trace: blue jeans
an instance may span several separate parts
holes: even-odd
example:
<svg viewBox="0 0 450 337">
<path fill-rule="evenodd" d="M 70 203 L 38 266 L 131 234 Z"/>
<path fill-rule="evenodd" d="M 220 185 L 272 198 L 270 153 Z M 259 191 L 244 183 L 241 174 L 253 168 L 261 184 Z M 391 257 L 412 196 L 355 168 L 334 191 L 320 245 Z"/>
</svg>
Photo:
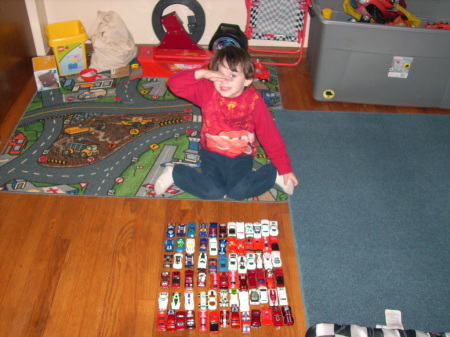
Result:
<svg viewBox="0 0 450 337">
<path fill-rule="evenodd" d="M 201 148 L 199 152 L 201 159 L 201 174 L 197 169 L 180 164 L 175 166 L 173 172 L 173 178 L 176 185 L 183 190 L 202 199 L 211 200 L 220 199 L 226 196 L 236 200 L 241 200 L 258 196 L 264 193 L 274 186 L 277 172 L 275 166 L 271 163 L 263 166 L 259 169 L 253 172 L 253 158 L 250 156 L 240 156 L 232 158 L 213 152 Z"/>
</svg>

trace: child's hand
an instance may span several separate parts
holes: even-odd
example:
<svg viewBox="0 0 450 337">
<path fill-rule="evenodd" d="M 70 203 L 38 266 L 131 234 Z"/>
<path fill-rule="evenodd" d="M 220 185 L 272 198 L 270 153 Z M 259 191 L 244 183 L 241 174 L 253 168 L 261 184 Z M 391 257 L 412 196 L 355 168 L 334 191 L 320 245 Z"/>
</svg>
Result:
<svg viewBox="0 0 450 337">
<path fill-rule="evenodd" d="M 219 72 L 205 69 L 200 69 L 195 72 L 195 77 L 197 80 L 201 79 L 205 79 L 209 80 L 213 82 L 225 82 L 232 81 L 232 78 L 226 76 Z"/>
<path fill-rule="evenodd" d="M 292 185 L 297 186 L 299 182 L 298 181 L 294 173 L 292 172 L 283 175 L 284 184 L 287 186 L 290 180 L 294 184 Z"/>
</svg>

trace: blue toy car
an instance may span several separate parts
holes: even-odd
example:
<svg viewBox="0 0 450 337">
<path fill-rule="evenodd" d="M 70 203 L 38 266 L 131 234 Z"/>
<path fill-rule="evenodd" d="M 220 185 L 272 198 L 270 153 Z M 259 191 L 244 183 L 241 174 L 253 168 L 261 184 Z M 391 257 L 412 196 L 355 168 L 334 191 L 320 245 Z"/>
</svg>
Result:
<svg viewBox="0 0 450 337">
<path fill-rule="evenodd" d="M 199 226 L 199 236 L 202 237 L 208 237 L 208 233 L 207 230 L 208 224 L 206 223 L 200 223 Z"/>
<path fill-rule="evenodd" d="M 194 222 L 189 222 L 188 225 L 187 236 L 191 238 L 195 238 L 196 236 L 196 223 Z"/>
<path fill-rule="evenodd" d="M 186 224 L 178 224 L 177 231 L 177 235 L 180 237 L 185 237 L 186 235 Z"/>
<path fill-rule="evenodd" d="M 219 242 L 219 255 L 224 255 L 226 254 L 227 240 L 228 239 L 220 239 Z"/>
<path fill-rule="evenodd" d="M 185 246 L 186 240 L 183 238 L 178 238 L 176 241 L 176 252 L 184 252 L 185 250 Z"/>
<path fill-rule="evenodd" d="M 220 272 L 227 272 L 228 270 L 228 259 L 226 255 L 221 255 L 218 257 L 219 271 Z"/>
<path fill-rule="evenodd" d="M 172 239 L 166 239 L 165 242 L 165 251 L 168 252 L 173 252 L 174 250 L 174 240 Z"/>
<path fill-rule="evenodd" d="M 169 238 L 173 238 L 175 235 L 175 224 L 173 223 L 169 223 L 167 228 L 166 235 Z"/>
<path fill-rule="evenodd" d="M 194 255 L 192 254 L 187 254 L 186 257 L 185 264 L 185 268 L 192 268 L 196 267 L 194 265 Z"/>
<path fill-rule="evenodd" d="M 202 252 L 207 252 L 208 250 L 208 239 L 206 238 L 201 238 L 200 241 L 199 251 Z"/>
</svg>

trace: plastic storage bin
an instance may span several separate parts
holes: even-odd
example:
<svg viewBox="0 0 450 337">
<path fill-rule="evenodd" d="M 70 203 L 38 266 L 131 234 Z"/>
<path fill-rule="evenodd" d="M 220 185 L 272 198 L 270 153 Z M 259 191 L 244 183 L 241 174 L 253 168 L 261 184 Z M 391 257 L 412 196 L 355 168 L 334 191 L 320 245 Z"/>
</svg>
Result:
<svg viewBox="0 0 450 337">
<path fill-rule="evenodd" d="M 450 108 L 450 30 L 394 26 L 371 23 L 354 23 L 347 21 L 351 17 L 345 13 L 342 6 L 343 1 L 329 0 L 312 0 L 310 33 L 308 43 L 308 60 L 313 86 L 313 97 L 320 101 L 335 101 L 372 104 Z M 421 19 L 422 23 L 450 21 L 450 0 L 407 0 L 407 10 Z M 325 7 L 333 10 L 330 19 L 325 19 L 321 13 Z"/>
<path fill-rule="evenodd" d="M 86 54 L 85 47 L 85 42 L 88 38 L 87 34 L 81 22 L 76 20 L 57 23 L 46 25 L 46 32 L 49 46 L 51 46 L 56 59 L 59 73 L 62 76 L 80 73 L 83 69 L 87 68 Z"/>
</svg>

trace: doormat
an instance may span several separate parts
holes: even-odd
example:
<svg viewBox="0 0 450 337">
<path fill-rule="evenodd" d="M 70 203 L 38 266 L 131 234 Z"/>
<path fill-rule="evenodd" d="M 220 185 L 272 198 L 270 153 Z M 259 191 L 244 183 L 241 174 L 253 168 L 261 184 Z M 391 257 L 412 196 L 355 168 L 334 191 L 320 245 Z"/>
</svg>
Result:
<svg viewBox="0 0 450 337">
<path fill-rule="evenodd" d="M 0 191 L 97 196 L 134 197 L 154 198 L 154 182 L 166 165 L 187 165 L 200 168 L 201 164 L 198 153 L 199 143 L 199 133 L 202 121 L 200 109 L 192 104 L 173 95 L 166 87 L 166 78 L 142 77 L 142 70 L 137 62 L 133 61 L 130 65 L 129 76 L 117 77 L 109 72 L 100 73 L 94 82 L 84 82 L 79 75 L 60 77 L 61 88 L 37 92 L 22 117 L 0 156 Z M 282 107 L 276 69 L 272 66 L 266 66 L 270 71 L 270 81 L 254 81 L 254 87 L 261 92 L 272 113 Z M 264 194 L 247 201 L 287 201 L 287 194 L 274 188 Z M 167 198 L 198 199 L 173 185 L 160 197 Z M 270 161 L 263 150 L 259 147 L 254 162 L 255 169 Z"/>
</svg>

